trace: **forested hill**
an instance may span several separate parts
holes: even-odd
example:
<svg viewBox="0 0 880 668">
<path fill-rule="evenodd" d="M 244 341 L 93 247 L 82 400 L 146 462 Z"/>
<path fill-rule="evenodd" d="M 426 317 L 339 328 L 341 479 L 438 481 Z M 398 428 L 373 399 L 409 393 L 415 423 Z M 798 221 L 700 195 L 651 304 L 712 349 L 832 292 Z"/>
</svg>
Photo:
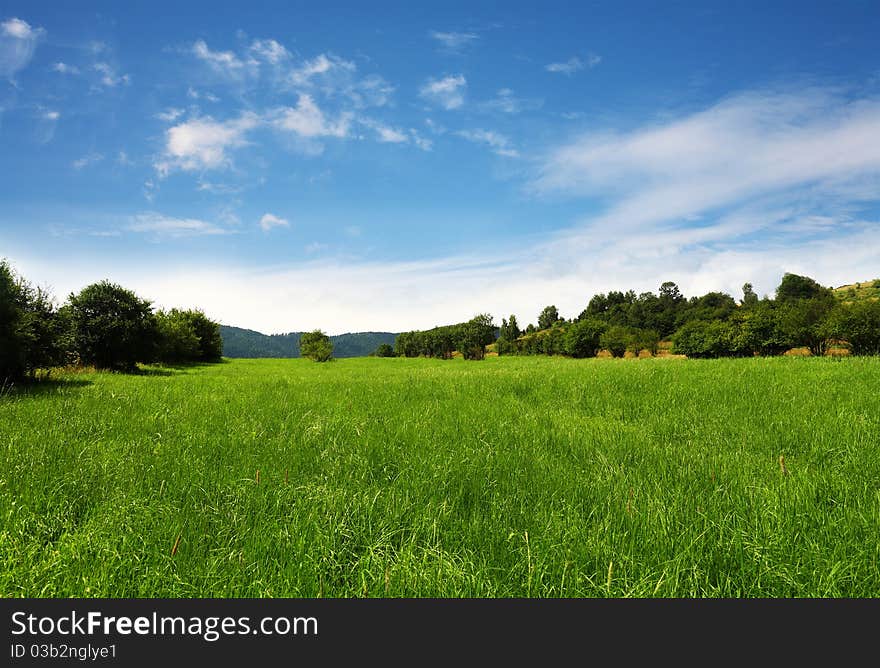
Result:
<svg viewBox="0 0 880 668">
<path fill-rule="evenodd" d="M 299 341 L 302 332 L 293 332 L 285 334 L 266 335 L 256 331 L 220 324 L 220 332 L 223 342 L 223 356 L 231 358 L 300 358 Z M 360 332 L 337 335 L 330 337 L 334 350 L 333 355 L 340 358 L 366 356 L 373 352 L 382 342 L 393 346 L 397 335 L 389 332 Z"/>
</svg>

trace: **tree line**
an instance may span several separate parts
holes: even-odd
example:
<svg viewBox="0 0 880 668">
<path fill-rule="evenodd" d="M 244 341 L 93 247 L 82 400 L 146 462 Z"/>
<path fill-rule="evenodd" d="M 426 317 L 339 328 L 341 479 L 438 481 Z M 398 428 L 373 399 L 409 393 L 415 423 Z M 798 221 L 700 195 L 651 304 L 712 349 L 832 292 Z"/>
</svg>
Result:
<svg viewBox="0 0 880 668">
<path fill-rule="evenodd" d="M 121 371 L 135 371 L 138 363 L 155 363 L 177 364 L 220 361 L 222 354 L 222 343 L 218 323 L 211 320 L 200 310 L 175 309 L 154 311 L 150 301 L 140 298 L 132 291 L 106 280 L 89 285 L 76 294 L 70 294 L 63 305 L 56 307 L 51 295 L 46 290 L 34 286 L 16 273 L 6 261 L 0 261 L 0 383 L 35 376 L 38 370 L 74 364 Z"/>
<path fill-rule="evenodd" d="M 496 327 L 490 314 L 483 314 L 465 323 L 399 334 L 395 347 L 382 346 L 373 353 L 378 356 L 422 356 L 448 359 L 458 350 L 467 359 L 483 359 L 486 345 L 494 343 L 498 355 L 531 354 L 562 355 L 579 358 L 596 356 L 603 349 L 618 358 L 629 352 L 637 356 L 644 350 L 656 355 L 661 341 L 671 341 L 673 352 L 696 358 L 733 357 L 781 354 L 792 348 L 807 348 L 814 355 L 822 355 L 835 343 L 845 347 L 854 355 L 880 355 L 880 299 L 838 299 L 832 290 L 807 277 L 786 272 L 772 297 L 759 298 L 751 284 L 745 283 L 740 301 L 722 291 L 686 298 L 674 282 L 664 282 L 656 292 L 613 291 L 594 295 L 578 316 L 568 320 L 560 316 L 556 305 L 548 305 L 538 314 L 537 323 L 520 330 L 515 314 L 503 319 L 501 325 Z M 880 280 L 873 286 L 880 289 Z"/>
</svg>

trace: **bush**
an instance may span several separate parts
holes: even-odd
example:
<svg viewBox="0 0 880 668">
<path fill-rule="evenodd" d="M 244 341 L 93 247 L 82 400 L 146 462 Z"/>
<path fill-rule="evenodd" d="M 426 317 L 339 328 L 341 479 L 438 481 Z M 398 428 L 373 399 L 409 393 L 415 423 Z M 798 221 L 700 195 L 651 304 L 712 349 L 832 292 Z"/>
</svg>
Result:
<svg viewBox="0 0 880 668">
<path fill-rule="evenodd" d="M 381 343 L 374 352 L 373 356 L 377 357 L 381 357 L 385 358 L 394 356 L 394 349 L 390 344 L 386 343 Z"/>
<path fill-rule="evenodd" d="M 147 363 L 156 360 L 158 333 L 156 319 L 152 312 L 150 302 L 139 298 L 131 291 L 105 280 L 86 287 L 78 295 L 70 294 L 69 301 L 73 345 L 82 363 L 91 364 L 100 369 L 134 370 L 138 362 Z"/>
<path fill-rule="evenodd" d="M 319 329 L 314 331 L 301 334 L 300 342 L 300 353 L 302 357 L 309 358 L 316 362 L 324 362 L 332 360 L 333 347 L 329 337 Z"/>
<path fill-rule="evenodd" d="M 37 369 L 47 369 L 64 364 L 68 361 L 70 345 L 69 329 L 66 312 L 56 310 L 48 293 L 40 288 L 35 288 L 22 278 L 18 277 L 6 262 L 0 262 L 0 381 L 19 379 L 28 374 L 33 376 Z"/>
<path fill-rule="evenodd" d="M 173 308 L 170 312 L 159 311 L 156 316 L 158 333 L 157 356 L 158 361 L 169 364 L 179 364 L 192 362 L 198 360 L 200 356 L 200 341 L 190 320 L 185 312 Z"/>
<path fill-rule="evenodd" d="M 682 326 L 673 337 L 674 352 L 693 358 L 713 358 L 737 355 L 742 353 L 737 344 L 737 332 L 734 324 L 723 321 L 691 321 Z"/>
<path fill-rule="evenodd" d="M 846 341 L 852 354 L 857 355 L 880 355 L 880 301 L 860 301 L 846 305 L 840 305 L 835 311 L 831 318 L 831 328 L 835 336 Z"/>
<path fill-rule="evenodd" d="M 617 325 L 609 328 L 601 335 L 600 340 L 601 347 L 609 351 L 613 357 L 623 357 L 626 351 L 631 344 L 632 340 L 632 336 L 629 328 Z"/>
<path fill-rule="evenodd" d="M 565 330 L 563 350 L 565 354 L 576 358 L 595 357 L 600 348 L 600 340 L 607 326 L 601 321 L 588 316 L 569 325 Z"/>
<path fill-rule="evenodd" d="M 643 349 L 650 352 L 652 356 L 657 354 L 660 339 L 659 335 L 656 331 L 648 329 L 635 329 L 631 331 L 631 340 L 628 348 L 637 358 Z"/>
</svg>

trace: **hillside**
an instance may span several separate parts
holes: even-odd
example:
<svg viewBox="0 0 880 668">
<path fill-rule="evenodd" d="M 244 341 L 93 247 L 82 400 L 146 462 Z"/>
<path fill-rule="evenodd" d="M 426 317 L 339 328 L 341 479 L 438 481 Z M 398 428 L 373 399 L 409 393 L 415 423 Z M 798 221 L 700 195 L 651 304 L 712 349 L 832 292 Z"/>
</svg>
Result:
<svg viewBox="0 0 880 668">
<path fill-rule="evenodd" d="M 875 279 L 841 286 L 833 289 L 835 296 L 845 301 L 864 299 L 880 299 L 880 279 Z"/>
<path fill-rule="evenodd" d="M 293 332 L 284 334 L 268 335 L 252 330 L 224 325 L 220 325 L 220 331 L 223 342 L 223 356 L 231 358 L 299 358 L 299 340 L 302 332 Z M 394 345 L 396 334 L 387 332 L 360 332 L 331 336 L 335 357 L 344 358 L 367 356 L 383 343 Z"/>
</svg>

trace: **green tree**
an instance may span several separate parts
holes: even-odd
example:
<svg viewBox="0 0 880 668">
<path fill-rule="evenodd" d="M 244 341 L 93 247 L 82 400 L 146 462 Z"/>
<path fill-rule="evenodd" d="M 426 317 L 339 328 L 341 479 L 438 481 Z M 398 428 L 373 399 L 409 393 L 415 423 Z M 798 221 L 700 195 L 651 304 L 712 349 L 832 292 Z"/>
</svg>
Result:
<svg viewBox="0 0 880 668">
<path fill-rule="evenodd" d="M 783 302 L 780 307 L 780 325 L 789 347 L 807 347 L 813 356 L 821 356 L 825 354 L 830 340 L 834 337 L 833 326 L 830 316 L 836 304 L 835 298 L 829 294 L 813 298 L 793 298 Z"/>
<path fill-rule="evenodd" d="M 880 301 L 861 300 L 850 304 L 839 304 L 830 318 L 830 328 L 835 337 L 845 340 L 852 354 L 857 355 L 880 355 Z"/>
<path fill-rule="evenodd" d="M 758 295 L 754 292 L 753 285 L 747 282 L 743 286 L 743 297 L 741 301 L 742 306 L 747 307 L 755 306 L 759 300 Z"/>
<path fill-rule="evenodd" d="M 386 343 L 381 343 L 376 349 L 373 354 L 373 356 L 386 358 L 387 357 L 394 357 L 394 349 L 390 344 Z"/>
<path fill-rule="evenodd" d="M 789 273 L 785 273 L 776 291 L 776 300 L 780 302 L 826 297 L 831 296 L 831 290 L 820 285 L 812 278 Z"/>
<path fill-rule="evenodd" d="M 24 329 L 24 318 L 21 292 L 16 275 L 6 261 L 0 261 L 0 386 L 4 381 L 17 379 L 24 375 L 27 366 L 25 346 L 22 334 Z"/>
<path fill-rule="evenodd" d="M 586 317 L 571 324 L 566 328 L 563 347 L 565 354 L 576 358 L 595 357 L 600 348 L 600 340 L 607 327 L 605 323 L 595 318 Z"/>
<path fill-rule="evenodd" d="M 220 331 L 220 325 L 206 316 L 204 312 L 198 309 L 182 311 L 198 340 L 198 349 L 197 360 L 204 362 L 218 362 L 222 359 L 223 343 Z"/>
<path fill-rule="evenodd" d="M 301 356 L 317 362 L 324 362 L 332 360 L 333 347 L 329 337 L 320 330 L 314 330 L 302 334 L 300 340 L 300 352 Z"/>
<path fill-rule="evenodd" d="M 157 357 L 158 361 L 168 364 L 182 364 L 194 362 L 200 359 L 200 341 L 188 313 L 177 309 L 169 311 L 160 311 L 156 314 L 157 332 L 158 330 Z"/>
<path fill-rule="evenodd" d="M 558 310 L 555 305 L 551 305 L 544 308 L 539 315 L 538 320 L 538 329 L 548 329 L 552 327 L 554 323 L 560 320 Z"/>
<path fill-rule="evenodd" d="M 631 331 L 631 339 L 628 348 L 637 358 L 643 350 L 647 350 L 652 356 L 657 354 L 660 339 L 659 335 L 655 330 L 642 328 L 638 328 Z"/>
<path fill-rule="evenodd" d="M 601 335 L 600 340 L 601 347 L 609 351 L 613 357 L 623 357 L 626 351 L 631 344 L 632 340 L 632 335 L 630 329 L 624 326 L 619 325 L 615 325 L 610 327 Z"/>
<path fill-rule="evenodd" d="M 68 300 L 72 327 L 73 345 L 82 363 L 91 364 L 100 369 L 134 370 L 138 362 L 152 362 L 155 358 L 158 335 L 156 320 L 149 301 L 140 298 L 131 291 L 105 280 L 86 287 L 78 294 L 71 294 Z"/>
<path fill-rule="evenodd" d="M 482 360 L 485 356 L 485 347 L 495 341 L 495 327 L 492 316 L 488 314 L 481 314 L 476 316 L 469 321 L 457 327 L 456 346 L 466 360 Z"/>
</svg>

